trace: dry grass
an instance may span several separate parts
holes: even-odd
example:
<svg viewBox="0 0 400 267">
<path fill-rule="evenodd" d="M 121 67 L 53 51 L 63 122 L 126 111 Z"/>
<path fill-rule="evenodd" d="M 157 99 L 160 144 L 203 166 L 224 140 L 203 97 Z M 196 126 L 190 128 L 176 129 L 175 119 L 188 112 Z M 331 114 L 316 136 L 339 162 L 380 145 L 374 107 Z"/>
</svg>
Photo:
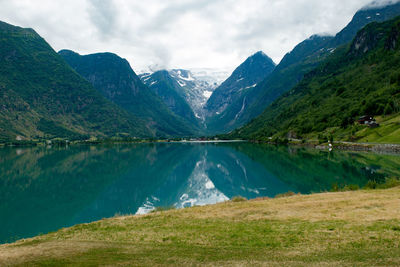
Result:
<svg viewBox="0 0 400 267">
<path fill-rule="evenodd" d="M 235 266 L 375 266 L 400 266 L 400 187 L 394 189 L 315 194 L 316 195 L 297 195 L 285 198 L 238 202 L 229 202 L 209 206 L 159 212 L 150 215 L 112 218 L 89 224 L 80 225 L 43 236 L 0 246 L 0 266 L 39 266 L 43 265 L 54 266 L 72 265 L 89 266 L 97 265 L 112 266 L 117 265 L 152 266 L 174 265 Z"/>
<path fill-rule="evenodd" d="M 295 219 L 311 221 L 330 220 L 344 220 L 352 222 L 386 220 L 396 219 L 400 220 L 400 188 L 396 188 L 388 190 L 372 190 L 351 192 L 327 193 L 308 195 L 297 195 L 284 198 L 269 199 L 239 203 L 232 203 L 228 202 L 219 204 L 180 211 L 174 211 L 174 216 L 197 218 L 228 218 L 252 220 L 268 219 L 271 220 L 286 220 Z"/>
</svg>

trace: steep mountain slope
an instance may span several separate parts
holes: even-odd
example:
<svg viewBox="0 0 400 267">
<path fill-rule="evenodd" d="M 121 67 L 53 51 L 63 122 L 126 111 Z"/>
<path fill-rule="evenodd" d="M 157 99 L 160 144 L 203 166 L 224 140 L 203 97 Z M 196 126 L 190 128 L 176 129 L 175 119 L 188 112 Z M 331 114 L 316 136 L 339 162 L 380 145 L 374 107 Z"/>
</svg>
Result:
<svg viewBox="0 0 400 267">
<path fill-rule="evenodd" d="M 69 138 L 87 138 L 91 136 L 111 136 L 123 133 L 133 136 L 146 136 L 150 134 L 143 121 L 124 111 L 104 98 L 84 79 L 73 71 L 55 51 L 32 29 L 25 29 L 0 22 L 0 141 L 39 138 L 52 138 L 56 137 Z"/>
<path fill-rule="evenodd" d="M 201 124 L 205 119 L 204 106 L 212 93 L 219 84 L 220 75 L 221 76 L 225 75 L 222 73 L 203 70 L 196 70 L 194 75 L 191 70 L 177 69 L 173 69 L 171 70 L 157 71 L 153 73 L 149 73 L 141 74 L 140 77 L 143 82 L 154 90 L 161 93 L 165 81 L 168 80 L 169 85 L 190 107 L 192 111 L 188 115 L 194 114 L 196 120 L 200 120 Z M 166 79 L 167 75 L 169 79 Z M 163 73 L 163 75 L 159 74 Z"/>
<path fill-rule="evenodd" d="M 306 75 L 304 79 L 295 87 L 281 97 L 265 110 L 262 115 L 249 124 L 233 133 L 233 135 L 249 138 L 265 139 L 272 135 L 285 136 L 295 136 L 299 138 L 320 135 L 331 135 L 340 139 L 351 140 L 355 138 L 355 133 L 368 126 L 357 125 L 354 121 L 361 115 L 394 115 L 400 113 L 400 16 L 397 19 L 382 23 L 371 23 L 360 31 L 350 45 L 340 48 L 317 68 Z M 394 120 L 391 125 L 387 125 L 388 134 L 399 131 L 400 125 Z"/>
<path fill-rule="evenodd" d="M 200 118 L 203 122 L 205 119 L 204 106 L 211 95 L 220 83 L 220 78 L 221 74 L 215 73 L 216 76 L 212 76 L 212 73 L 208 74 L 203 72 L 194 72 L 194 73 L 190 70 L 174 69 L 169 71 L 170 74 L 179 84 L 182 87 L 183 95 L 186 100 L 192 108 L 195 113 L 196 117 Z"/>
<path fill-rule="evenodd" d="M 400 3 L 391 4 L 384 6 L 373 7 L 380 2 L 375 0 L 373 3 L 358 11 L 353 18 L 349 24 L 341 31 L 336 35 L 334 39 L 329 42 L 330 47 L 336 47 L 349 42 L 353 39 L 359 30 L 368 24 L 372 22 L 381 22 L 389 20 L 394 18 L 400 15 Z M 395 0 L 391 2 L 396 2 Z"/>
<path fill-rule="evenodd" d="M 141 81 L 132 69 L 127 61 L 111 53 L 101 53 L 82 56 L 72 51 L 62 49 L 59 53 L 67 62 L 74 69 L 91 83 L 100 92 L 107 98 L 124 109 L 141 118 L 147 122 L 147 126 L 154 129 L 154 135 L 159 136 L 186 136 L 195 134 L 191 126 L 183 120 L 172 113 L 159 97 L 155 94 L 145 85 Z"/>
<path fill-rule="evenodd" d="M 219 86 L 213 93 L 204 108 L 205 108 L 208 117 L 206 122 L 208 130 L 211 133 L 231 130 L 239 126 L 237 119 L 248 105 L 247 96 L 248 91 L 253 88 L 273 71 L 275 67 L 275 63 L 266 55 L 260 51 L 250 57 L 237 68 L 228 79 Z M 225 111 L 229 108 L 229 112 Z"/>
<path fill-rule="evenodd" d="M 174 114 L 178 115 L 189 123 L 197 128 L 199 127 L 199 122 L 194 113 L 189 105 L 186 101 L 184 91 L 181 86 L 182 82 L 178 81 L 171 76 L 167 70 L 161 70 L 163 71 L 158 71 L 152 74 L 146 74 L 138 75 L 141 79 L 153 92 L 159 96 Z"/>
<path fill-rule="evenodd" d="M 335 37 L 321 36 L 315 35 L 296 46 L 291 52 L 286 55 L 271 74 L 254 88 L 249 91 L 247 95 L 247 100 L 248 104 L 240 115 L 235 119 L 240 123 L 246 123 L 263 112 L 265 108 L 281 95 L 294 87 L 303 77 L 307 73 L 316 67 L 334 51 L 340 46 L 350 42 L 361 28 L 371 22 L 376 21 L 380 22 L 391 19 L 400 14 L 400 3 L 383 7 L 363 9 L 357 12 L 349 24 L 340 32 Z M 230 111 L 228 107 L 226 114 Z"/>
</svg>

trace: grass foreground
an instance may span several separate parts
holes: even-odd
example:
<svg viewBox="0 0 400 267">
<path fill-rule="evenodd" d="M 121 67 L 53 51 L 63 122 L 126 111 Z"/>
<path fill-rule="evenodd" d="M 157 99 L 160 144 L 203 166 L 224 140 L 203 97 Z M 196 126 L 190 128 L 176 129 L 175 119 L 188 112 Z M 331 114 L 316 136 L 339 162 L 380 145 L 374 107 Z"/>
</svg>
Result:
<svg viewBox="0 0 400 267">
<path fill-rule="evenodd" d="M 0 246 L 0 266 L 112 266 L 116 265 L 143 266 L 158 266 L 162 265 L 183 266 L 199 265 L 208 266 L 400 266 L 400 187 L 383 190 L 366 190 L 308 195 L 298 195 L 280 198 L 245 201 L 227 202 L 215 205 L 157 212 L 146 215 L 117 217 L 88 224 L 82 224 L 53 233 Z"/>
</svg>

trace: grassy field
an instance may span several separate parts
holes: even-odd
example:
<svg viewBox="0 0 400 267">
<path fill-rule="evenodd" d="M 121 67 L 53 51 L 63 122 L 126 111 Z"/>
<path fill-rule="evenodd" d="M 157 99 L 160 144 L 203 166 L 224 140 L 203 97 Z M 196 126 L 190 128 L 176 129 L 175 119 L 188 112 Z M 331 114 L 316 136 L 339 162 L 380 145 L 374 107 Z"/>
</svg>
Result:
<svg viewBox="0 0 400 267">
<path fill-rule="evenodd" d="M 361 130 L 356 133 L 357 142 L 387 143 L 396 144 L 400 144 L 400 115 L 393 115 L 395 116 L 379 117 L 376 118 L 381 127 L 373 129 L 367 127 Z"/>
<path fill-rule="evenodd" d="M 158 212 L 147 215 L 118 217 L 76 226 L 38 237 L 0 246 L 0 266 L 113 266 L 117 265 L 142 266 L 159 266 L 163 265 L 182 266 L 361 266 L 400 266 L 400 187 L 391 189 L 317 194 L 313 195 L 297 195 L 289 197 L 238 202 L 227 202 L 216 205 Z"/>
<path fill-rule="evenodd" d="M 384 144 L 400 144 L 400 114 L 396 114 L 394 115 L 382 116 L 378 116 L 374 117 L 380 126 L 376 128 L 371 128 L 365 125 L 360 125 L 355 122 L 352 127 L 348 127 L 344 129 L 341 127 L 333 127 L 325 129 L 323 132 L 314 132 L 304 136 L 304 140 L 308 140 L 310 142 L 318 142 L 322 138 L 324 142 L 327 142 L 330 135 L 334 141 L 341 141 L 359 143 Z"/>
</svg>

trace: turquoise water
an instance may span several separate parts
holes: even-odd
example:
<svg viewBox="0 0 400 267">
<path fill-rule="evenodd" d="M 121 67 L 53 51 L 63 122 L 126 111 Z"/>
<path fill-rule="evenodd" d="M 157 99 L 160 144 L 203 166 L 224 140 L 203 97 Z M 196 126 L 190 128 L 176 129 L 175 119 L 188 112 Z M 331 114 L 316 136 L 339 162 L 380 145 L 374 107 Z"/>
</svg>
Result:
<svg viewBox="0 0 400 267">
<path fill-rule="evenodd" d="M 11 242 L 15 240 L 53 231 L 75 224 L 89 222 L 121 214 L 139 214 L 148 212 L 157 207 L 174 206 L 178 208 L 217 203 L 239 195 L 247 198 L 270 197 L 289 191 L 307 193 L 329 190 L 333 185 L 356 184 L 362 186 L 369 180 L 384 181 L 386 177 L 400 177 L 400 155 L 382 155 L 367 153 L 327 152 L 289 147 L 280 147 L 243 143 L 195 144 L 181 144 L 148 144 L 101 146 L 74 146 L 66 148 L 0 148 L 0 243 Z"/>
</svg>

